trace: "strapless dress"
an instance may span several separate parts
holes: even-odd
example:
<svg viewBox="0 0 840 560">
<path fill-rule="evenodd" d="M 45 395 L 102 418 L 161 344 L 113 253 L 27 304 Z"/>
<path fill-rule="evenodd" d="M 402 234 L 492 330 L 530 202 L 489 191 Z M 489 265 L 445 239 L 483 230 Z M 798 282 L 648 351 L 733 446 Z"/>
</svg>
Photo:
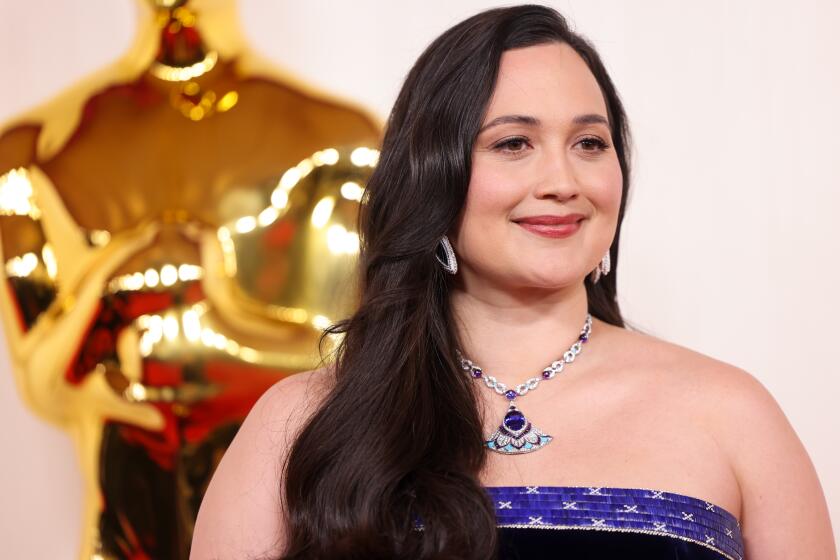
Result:
<svg viewBox="0 0 840 560">
<path fill-rule="evenodd" d="M 495 486 L 486 488 L 495 506 L 500 547 L 499 560 L 544 560 L 553 559 L 583 560 L 632 559 L 657 560 L 743 560 L 744 547 L 738 519 L 724 508 L 705 500 L 677 493 L 651 489 L 609 487 Z"/>
</svg>

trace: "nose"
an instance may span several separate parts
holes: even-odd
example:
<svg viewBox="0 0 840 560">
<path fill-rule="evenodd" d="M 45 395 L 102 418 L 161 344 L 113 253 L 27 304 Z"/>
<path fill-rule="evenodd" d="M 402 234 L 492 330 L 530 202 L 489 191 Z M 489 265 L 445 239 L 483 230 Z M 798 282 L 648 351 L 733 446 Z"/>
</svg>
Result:
<svg viewBox="0 0 840 560">
<path fill-rule="evenodd" d="M 534 190 L 534 195 L 538 198 L 553 198 L 559 200 L 573 199 L 579 193 L 580 188 L 575 171 L 565 151 L 561 150 L 546 151 L 544 157 L 540 158 L 538 164 L 540 168 Z"/>
</svg>

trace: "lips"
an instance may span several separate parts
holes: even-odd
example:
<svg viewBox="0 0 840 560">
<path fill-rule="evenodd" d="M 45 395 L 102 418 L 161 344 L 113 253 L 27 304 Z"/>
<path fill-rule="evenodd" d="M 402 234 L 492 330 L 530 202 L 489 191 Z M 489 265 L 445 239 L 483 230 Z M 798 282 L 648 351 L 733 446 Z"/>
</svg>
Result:
<svg viewBox="0 0 840 560">
<path fill-rule="evenodd" d="M 574 224 L 585 218 L 585 216 L 581 214 L 569 214 L 563 216 L 549 215 L 530 216 L 513 220 L 514 222 L 523 224 L 550 226 Z"/>
<path fill-rule="evenodd" d="M 581 214 L 570 214 L 563 216 L 546 215 L 534 216 L 530 216 L 513 221 L 524 229 L 532 233 L 543 237 L 554 238 L 564 238 L 572 235 L 578 231 L 585 216 Z"/>
</svg>

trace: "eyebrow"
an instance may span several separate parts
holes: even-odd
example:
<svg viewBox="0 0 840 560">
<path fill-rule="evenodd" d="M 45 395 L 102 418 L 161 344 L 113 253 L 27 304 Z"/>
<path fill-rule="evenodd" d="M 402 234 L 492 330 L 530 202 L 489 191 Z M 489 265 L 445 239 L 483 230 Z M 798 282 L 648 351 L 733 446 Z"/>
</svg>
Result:
<svg viewBox="0 0 840 560">
<path fill-rule="evenodd" d="M 538 126 L 542 123 L 535 117 L 528 115 L 504 115 L 494 119 L 479 129 L 479 134 L 489 128 L 503 124 L 507 124 L 511 123 L 528 125 L 533 126 Z M 577 125 L 596 124 L 603 124 L 609 126 L 608 120 L 603 115 L 592 113 L 576 115 L 572 120 L 572 123 Z"/>
</svg>

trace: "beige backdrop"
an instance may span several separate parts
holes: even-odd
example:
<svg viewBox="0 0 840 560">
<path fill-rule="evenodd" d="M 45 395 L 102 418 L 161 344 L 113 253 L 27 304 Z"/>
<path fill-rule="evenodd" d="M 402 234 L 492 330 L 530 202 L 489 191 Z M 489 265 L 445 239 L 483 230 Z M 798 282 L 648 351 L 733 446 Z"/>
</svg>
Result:
<svg viewBox="0 0 840 560">
<path fill-rule="evenodd" d="M 840 125 L 840 73 L 838 69 L 840 4 L 834 0 L 766 1 L 754 0 L 660 1 L 549 1 L 598 47 L 626 105 L 636 142 L 635 180 L 622 237 L 619 292 L 626 318 L 659 336 L 744 368 L 759 378 L 779 402 L 810 453 L 824 487 L 840 543 L 840 371 L 836 356 L 840 302 L 836 281 L 840 248 L 840 160 L 837 156 Z M 432 38 L 463 17 L 499 4 L 477 0 L 427 0 L 423 2 L 240 0 L 241 20 L 255 47 L 311 81 L 366 104 L 384 118 L 410 65 Z M 0 487 L 0 540 L 4 558 L 74 559 L 79 537 L 80 475 L 68 437 L 33 417 L 18 401 L 4 337 L 0 339 Z M 135 22 L 134 0 L 0 0 L 0 122 L 46 99 L 116 57 L 128 46 Z"/>
</svg>

